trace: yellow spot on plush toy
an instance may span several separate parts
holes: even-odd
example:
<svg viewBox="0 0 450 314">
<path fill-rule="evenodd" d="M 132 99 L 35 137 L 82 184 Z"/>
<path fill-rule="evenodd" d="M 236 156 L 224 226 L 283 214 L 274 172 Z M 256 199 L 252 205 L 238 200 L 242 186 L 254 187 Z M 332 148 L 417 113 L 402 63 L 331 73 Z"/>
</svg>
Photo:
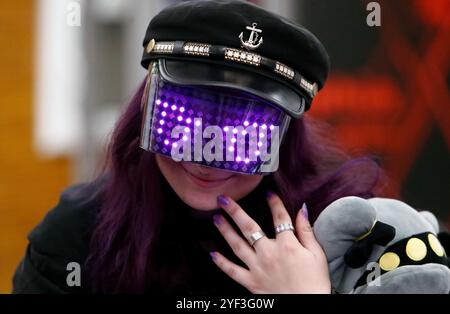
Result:
<svg viewBox="0 0 450 314">
<path fill-rule="evenodd" d="M 415 238 L 411 238 L 408 242 L 406 248 L 406 253 L 408 257 L 414 261 L 420 261 L 426 256 L 427 252 L 426 246 L 422 240 Z"/>
<path fill-rule="evenodd" d="M 383 254 L 380 259 L 380 268 L 386 271 L 390 271 L 396 268 L 400 265 L 400 260 L 399 256 L 395 253 L 391 252 L 386 252 L 388 253 Z"/>
</svg>

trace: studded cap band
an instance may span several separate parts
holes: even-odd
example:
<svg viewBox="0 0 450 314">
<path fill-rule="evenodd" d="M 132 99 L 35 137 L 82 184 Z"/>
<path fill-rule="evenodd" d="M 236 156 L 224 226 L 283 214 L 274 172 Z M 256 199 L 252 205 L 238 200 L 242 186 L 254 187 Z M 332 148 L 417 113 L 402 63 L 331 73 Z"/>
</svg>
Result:
<svg viewBox="0 0 450 314">
<path fill-rule="evenodd" d="M 288 66 L 282 63 L 249 51 L 218 45 L 212 45 L 204 43 L 199 43 L 180 41 L 168 41 L 156 42 L 153 38 L 147 45 L 145 49 L 145 53 L 158 55 L 162 56 L 166 55 L 184 57 L 192 57 L 205 58 L 233 62 L 256 67 L 261 67 L 276 74 L 280 78 L 304 90 L 311 99 L 317 94 L 318 88 L 318 83 L 312 83 L 302 76 L 299 72 Z"/>
</svg>

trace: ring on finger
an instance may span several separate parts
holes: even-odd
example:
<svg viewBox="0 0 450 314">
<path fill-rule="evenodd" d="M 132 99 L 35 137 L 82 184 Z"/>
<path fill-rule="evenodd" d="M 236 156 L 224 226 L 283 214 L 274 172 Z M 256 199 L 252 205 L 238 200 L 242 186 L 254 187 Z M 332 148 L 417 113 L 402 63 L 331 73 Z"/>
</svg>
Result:
<svg viewBox="0 0 450 314">
<path fill-rule="evenodd" d="M 261 230 L 258 231 L 253 233 L 252 233 L 249 238 L 248 241 L 251 246 L 254 246 L 255 242 L 264 237 L 265 236 L 266 236 L 264 232 Z"/>
<path fill-rule="evenodd" d="M 293 227 L 292 223 L 284 223 L 277 225 L 275 228 L 275 233 L 278 234 L 285 231 L 294 231 L 294 225 Z"/>
</svg>

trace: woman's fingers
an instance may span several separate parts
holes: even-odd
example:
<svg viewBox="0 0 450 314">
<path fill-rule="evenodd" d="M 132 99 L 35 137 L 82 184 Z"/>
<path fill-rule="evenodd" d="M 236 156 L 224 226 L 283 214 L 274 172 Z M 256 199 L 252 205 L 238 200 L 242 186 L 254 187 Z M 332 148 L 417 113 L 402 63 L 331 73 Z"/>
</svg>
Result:
<svg viewBox="0 0 450 314">
<path fill-rule="evenodd" d="M 302 207 L 299 211 L 296 218 L 296 232 L 299 240 L 303 245 L 303 246 L 309 250 L 318 257 L 318 254 L 323 254 L 323 251 L 320 245 L 316 239 L 312 228 L 309 221 L 308 214 L 308 210 L 305 202 Z"/>
<path fill-rule="evenodd" d="M 279 196 L 274 193 L 270 191 L 267 194 L 267 198 L 268 204 L 271 209 L 274 224 L 274 228 L 282 224 L 292 224 L 292 221 L 282 201 Z M 275 235 L 277 239 L 297 239 L 292 231 L 287 231 L 283 231 Z"/>
<path fill-rule="evenodd" d="M 247 241 L 244 240 L 224 217 L 220 215 L 214 215 L 214 223 L 230 246 L 237 257 L 238 257 L 250 268 L 254 262 L 256 257 L 255 252 L 250 246 Z"/>
<path fill-rule="evenodd" d="M 234 280 L 245 287 L 252 287 L 252 279 L 250 271 L 232 262 L 225 257 L 221 254 L 217 252 L 210 252 L 211 257 L 216 265 L 225 273 Z"/>
<path fill-rule="evenodd" d="M 297 216 L 295 221 L 296 233 L 289 231 L 278 234 L 276 240 L 263 237 L 254 244 L 256 251 L 246 242 L 232 225 L 230 220 L 226 219 L 221 215 L 214 216 L 214 222 L 225 239 L 230 245 L 237 257 L 241 259 L 248 267 L 237 265 L 218 252 L 210 252 L 211 256 L 217 266 L 226 274 L 238 283 L 254 293 L 283 291 L 288 292 L 329 291 L 330 282 L 325 254 L 316 240 L 308 218 L 306 205 L 304 205 Z M 219 204 L 235 222 L 243 234 L 247 238 L 253 233 L 261 230 L 259 226 L 238 204 L 228 197 L 220 196 L 218 200 Z M 272 212 L 275 225 L 286 223 L 291 223 L 291 219 L 280 198 L 272 193 L 267 200 Z"/>
<path fill-rule="evenodd" d="M 229 215 L 234 221 L 245 237 L 249 239 L 250 235 L 258 231 L 261 231 L 261 229 L 257 223 L 235 202 L 230 198 L 221 194 L 218 198 L 218 202 L 219 206 L 223 208 Z M 264 242 L 268 241 L 268 237 L 263 237 L 255 242 L 254 245 L 255 248 L 264 244 Z"/>
</svg>

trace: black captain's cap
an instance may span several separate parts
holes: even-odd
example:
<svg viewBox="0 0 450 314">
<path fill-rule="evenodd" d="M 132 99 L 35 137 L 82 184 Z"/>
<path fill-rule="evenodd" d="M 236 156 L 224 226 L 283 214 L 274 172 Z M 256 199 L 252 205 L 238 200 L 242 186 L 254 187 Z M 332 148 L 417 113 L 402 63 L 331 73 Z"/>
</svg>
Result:
<svg viewBox="0 0 450 314">
<path fill-rule="evenodd" d="M 313 97 L 323 86 L 329 72 L 329 57 L 324 47 L 314 35 L 303 27 L 253 4 L 242 1 L 227 1 L 187 1 L 164 9 L 152 19 L 147 29 L 143 43 L 144 51 L 141 63 L 146 69 L 152 59 L 162 59 L 159 64 L 161 75 L 172 83 L 195 85 L 211 85 L 235 88 L 255 94 L 278 105 L 293 117 L 297 117 L 310 108 Z"/>
</svg>

